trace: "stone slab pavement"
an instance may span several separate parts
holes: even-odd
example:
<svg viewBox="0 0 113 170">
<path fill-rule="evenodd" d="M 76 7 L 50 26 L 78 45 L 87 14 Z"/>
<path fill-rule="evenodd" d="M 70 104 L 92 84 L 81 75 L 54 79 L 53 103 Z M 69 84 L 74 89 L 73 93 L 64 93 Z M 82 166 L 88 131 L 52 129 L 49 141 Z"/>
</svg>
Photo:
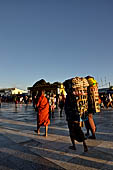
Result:
<svg viewBox="0 0 113 170">
<path fill-rule="evenodd" d="M 109 170 L 113 169 L 113 109 L 112 108 L 101 110 L 100 113 L 94 115 L 94 119 L 97 127 L 96 136 L 96 140 L 88 139 L 86 141 L 88 148 L 88 152 L 84 153 L 82 143 L 76 142 L 77 151 L 71 150 L 70 151 L 69 146 L 71 145 L 67 123 L 65 119 L 65 113 L 61 119 L 58 108 L 55 111 L 55 118 L 51 119 L 51 123 L 49 127 L 48 134 L 47 138 L 43 136 L 44 132 L 44 127 L 41 127 L 41 132 L 40 136 L 34 133 L 35 128 L 36 130 L 36 113 L 30 103 L 27 108 L 25 104 L 18 104 L 17 110 L 14 104 L 8 103 L 2 103 L 2 107 L 0 109 L 0 169 L 6 170 L 17 169 L 15 170 L 25 169 L 29 170 L 36 169 L 44 169 L 42 170 L 51 169 L 57 169 L 78 170 L 76 169 L 83 170 Z M 85 126 L 83 128 L 84 134 L 86 131 Z"/>
</svg>

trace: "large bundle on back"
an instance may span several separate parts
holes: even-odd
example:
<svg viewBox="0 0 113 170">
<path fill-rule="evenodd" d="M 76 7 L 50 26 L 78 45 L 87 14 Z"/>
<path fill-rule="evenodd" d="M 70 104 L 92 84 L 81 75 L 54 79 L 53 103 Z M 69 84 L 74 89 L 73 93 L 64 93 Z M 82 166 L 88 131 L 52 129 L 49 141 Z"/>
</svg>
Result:
<svg viewBox="0 0 113 170">
<path fill-rule="evenodd" d="M 76 97 L 77 105 L 78 108 L 77 109 L 80 114 L 80 118 L 81 119 L 82 116 L 83 118 L 83 115 L 87 113 L 88 109 L 88 99 L 87 88 L 89 85 L 89 84 L 86 78 L 80 77 L 74 77 L 76 78 L 69 79 L 64 82 L 65 89 L 67 93 L 71 93 L 74 94 L 73 97 Z M 80 126 L 82 126 L 82 123 L 84 123 L 80 121 Z"/>
<path fill-rule="evenodd" d="M 98 112 L 100 111 L 99 106 L 99 102 L 98 85 L 96 81 L 97 80 L 93 80 L 95 79 L 88 76 L 85 78 L 81 77 L 77 77 L 69 79 L 64 82 L 65 89 L 67 93 L 72 93 L 73 95 L 74 98 L 75 96 L 77 103 L 77 107 L 78 107 L 77 109 L 80 114 L 80 120 L 81 120 L 82 117 L 86 117 L 86 116 L 90 111 L 93 112 Z M 82 126 L 82 122 L 80 121 L 80 126 Z"/>
<path fill-rule="evenodd" d="M 76 78 L 72 78 L 67 80 L 65 80 L 64 84 L 66 92 L 67 91 L 77 88 L 85 87 L 89 86 L 89 84 L 86 78 L 80 77 L 74 77 Z"/>
<path fill-rule="evenodd" d="M 89 112 L 93 113 L 92 112 L 94 113 L 97 112 L 100 112 L 99 97 L 98 88 L 98 84 L 94 78 L 90 76 L 85 77 L 87 78 L 89 84 L 88 89 L 88 108 Z"/>
</svg>

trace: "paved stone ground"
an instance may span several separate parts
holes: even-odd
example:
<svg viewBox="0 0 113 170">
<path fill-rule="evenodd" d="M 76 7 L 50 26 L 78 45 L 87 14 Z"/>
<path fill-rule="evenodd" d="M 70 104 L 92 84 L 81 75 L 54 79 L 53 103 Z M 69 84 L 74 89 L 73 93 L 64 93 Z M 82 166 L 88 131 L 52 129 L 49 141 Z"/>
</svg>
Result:
<svg viewBox="0 0 113 170">
<path fill-rule="evenodd" d="M 77 146 L 77 151 L 70 150 L 69 147 L 71 144 L 68 131 L 67 124 L 65 120 L 65 114 L 61 119 L 60 117 L 59 110 L 56 110 L 55 114 L 55 118 L 51 119 L 51 123 L 49 127 L 48 136 L 46 139 L 43 135 L 44 133 L 44 129 L 45 128 L 41 127 L 41 132 L 40 136 L 36 135 L 34 131 L 36 128 L 36 113 L 33 109 L 32 105 L 28 105 L 27 109 L 26 106 L 18 103 L 18 107 L 16 110 L 14 104 L 9 104 L 3 103 L 0 109 L 0 169 L 6 170 L 13 169 L 18 170 L 22 169 L 33 170 L 40 169 L 44 170 L 49 169 L 62 169 L 73 170 L 71 169 L 78 170 L 76 169 L 83 170 L 94 170 L 98 169 L 103 170 L 113 170 L 113 109 L 105 109 L 100 112 L 102 113 L 95 114 L 94 117 L 97 127 L 96 138 L 98 139 L 94 140 L 88 139 L 86 140 L 89 150 L 87 153 L 84 153 L 82 143 L 77 143 L 76 148 Z M 85 126 L 82 131 L 86 132 Z"/>
</svg>

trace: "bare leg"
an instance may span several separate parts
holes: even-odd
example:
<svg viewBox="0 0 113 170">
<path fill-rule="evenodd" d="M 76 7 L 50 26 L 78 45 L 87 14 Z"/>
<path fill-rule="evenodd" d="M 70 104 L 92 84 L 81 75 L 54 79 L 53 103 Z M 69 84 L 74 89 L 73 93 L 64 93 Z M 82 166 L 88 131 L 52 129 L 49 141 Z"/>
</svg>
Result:
<svg viewBox="0 0 113 170">
<path fill-rule="evenodd" d="M 85 126 L 87 131 L 88 132 L 84 135 L 88 137 L 89 136 L 89 132 L 90 128 L 89 120 L 86 120 L 85 122 Z"/>
<path fill-rule="evenodd" d="M 43 136 L 47 137 L 48 135 L 48 126 L 45 126 L 45 135 Z"/>
<path fill-rule="evenodd" d="M 75 142 L 73 138 L 71 136 L 70 139 L 71 137 L 72 146 L 68 147 L 71 149 L 76 150 Z"/>
<path fill-rule="evenodd" d="M 38 135 L 40 134 L 40 127 L 37 131 Z"/>
<path fill-rule="evenodd" d="M 91 129 L 92 136 L 91 137 L 92 139 L 96 139 L 95 135 L 96 129 L 96 127 L 93 119 L 93 115 L 91 114 L 89 114 L 89 118 L 88 116 L 89 120 L 89 122 Z"/>
<path fill-rule="evenodd" d="M 85 152 L 89 151 L 88 150 L 88 148 L 85 141 L 83 141 L 84 151 Z"/>
<path fill-rule="evenodd" d="M 60 117 L 62 117 L 63 108 L 61 108 L 60 113 Z"/>
<path fill-rule="evenodd" d="M 54 111 L 52 111 L 52 118 L 54 118 Z"/>
<path fill-rule="evenodd" d="M 39 135 L 40 133 L 40 126 L 37 126 L 37 130 L 33 130 Z"/>
<path fill-rule="evenodd" d="M 40 126 L 37 126 L 37 133 L 40 134 Z"/>
</svg>

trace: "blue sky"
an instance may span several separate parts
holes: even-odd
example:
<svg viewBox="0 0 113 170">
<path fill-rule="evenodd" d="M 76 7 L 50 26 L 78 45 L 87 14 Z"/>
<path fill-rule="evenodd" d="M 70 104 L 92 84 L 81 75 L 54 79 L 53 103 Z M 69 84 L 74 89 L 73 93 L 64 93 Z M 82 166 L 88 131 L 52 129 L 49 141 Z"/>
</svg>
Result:
<svg viewBox="0 0 113 170">
<path fill-rule="evenodd" d="M 92 74 L 99 83 L 99 87 L 109 82 L 113 85 L 113 0 L 0 0 L 0 80 L 0 88 L 7 87 L 18 87 L 23 89 L 27 89 L 27 87 L 32 86 L 34 83 L 42 78 L 52 83 L 56 81 L 62 82 L 69 78 L 78 76 L 83 77 Z"/>
</svg>

